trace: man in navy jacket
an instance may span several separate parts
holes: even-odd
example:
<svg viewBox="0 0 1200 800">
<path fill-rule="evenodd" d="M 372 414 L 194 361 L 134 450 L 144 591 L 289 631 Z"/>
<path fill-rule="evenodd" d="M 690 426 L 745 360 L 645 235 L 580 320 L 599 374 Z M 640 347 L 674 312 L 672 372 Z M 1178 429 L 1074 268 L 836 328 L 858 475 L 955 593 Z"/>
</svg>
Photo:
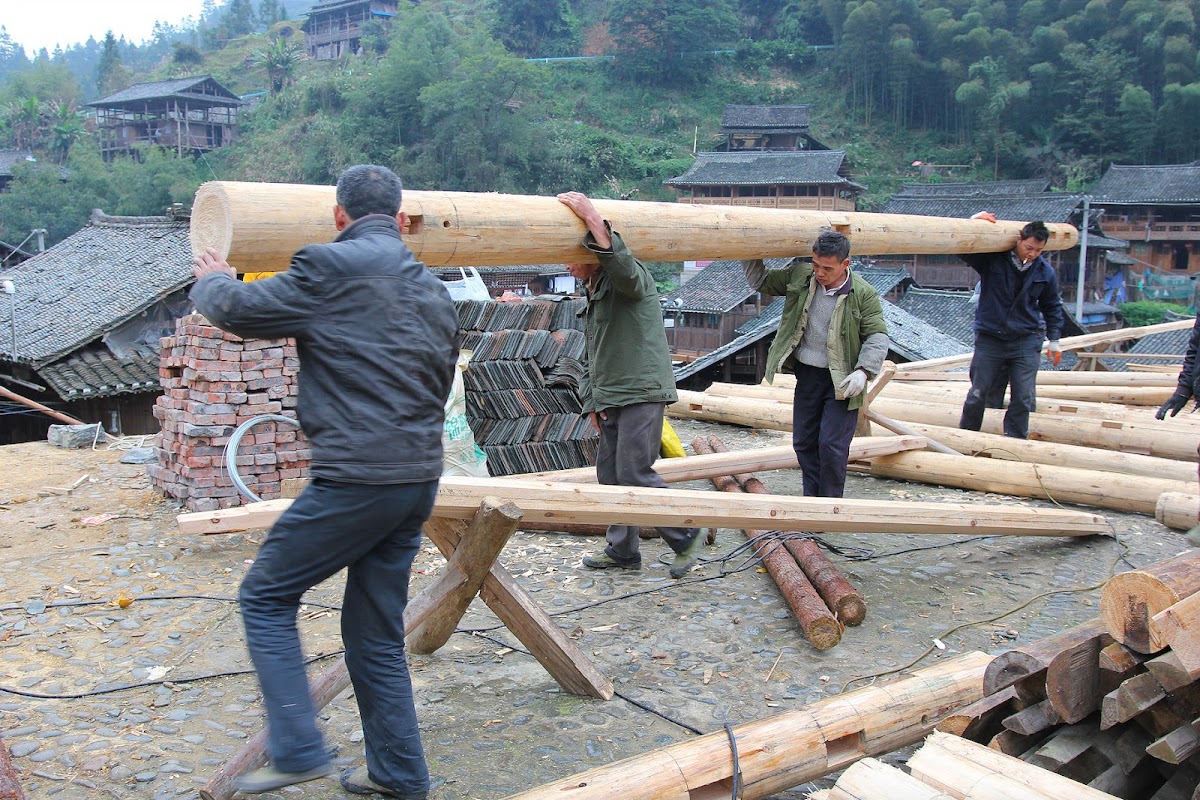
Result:
<svg viewBox="0 0 1200 800">
<path fill-rule="evenodd" d="M 1043 222 L 1035 221 L 1023 226 L 1014 249 L 1005 252 L 960 255 L 961 259 L 980 274 L 980 297 L 975 320 L 975 349 L 970 368 L 971 386 L 963 406 L 959 428 L 979 431 L 989 398 L 1002 396 L 1005 383 L 1010 384 L 1010 400 L 1004 419 L 1004 435 L 1016 438 L 1028 438 L 1029 413 L 1036 407 L 1036 378 L 1041 356 L 1044 325 L 1048 356 L 1057 363 L 1061 356 L 1060 338 L 1063 326 L 1063 311 L 1056 274 L 1041 253 L 1050 233 Z M 995 223 L 996 217 L 989 212 L 981 212 L 973 217 Z"/>
<path fill-rule="evenodd" d="M 419 733 L 404 646 L 403 614 L 407 601 L 411 565 L 420 546 L 423 524 L 430 515 L 442 470 L 444 410 L 458 356 L 458 316 L 446 290 L 400 239 L 408 217 L 400 210 L 401 180 L 384 166 L 360 165 L 347 169 L 338 180 L 333 218 L 340 235 L 332 243 L 309 245 L 296 252 L 286 273 L 246 284 L 213 248 L 195 259 L 193 304 L 216 326 L 242 337 L 295 337 L 300 359 L 298 415 L 312 448 L 311 483 L 274 524 L 240 586 L 239 599 L 248 647 L 258 675 L 267 712 L 270 766 L 241 775 L 234 784 L 243 793 L 262 793 L 324 776 L 331 771 L 329 755 L 317 726 L 295 620 L 302 594 L 347 567 L 341 626 L 346 660 L 362 722 L 367 765 L 343 773 L 342 786 L 354 794 L 375 792 L 408 800 L 427 799 L 430 782 Z"/>
</svg>

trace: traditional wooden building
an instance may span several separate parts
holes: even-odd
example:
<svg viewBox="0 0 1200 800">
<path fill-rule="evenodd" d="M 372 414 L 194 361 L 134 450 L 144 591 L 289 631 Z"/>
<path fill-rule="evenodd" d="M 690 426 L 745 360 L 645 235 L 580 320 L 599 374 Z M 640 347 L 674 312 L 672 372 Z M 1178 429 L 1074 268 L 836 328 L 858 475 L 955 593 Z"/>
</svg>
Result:
<svg viewBox="0 0 1200 800">
<path fill-rule="evenodd" d="M 179 157 L 207 152 L 232 144 L 236 137 L 238 109 L 244 102 L 210 76 L 198 76 L 134 85 L 108 96 L 86 104 L 96 109 L 96 120 L 102 156 L 107 161 L 120 154 L 128 154 L 143 146 L 157 146 L 174 150 Z"/>
<path fill-rule="evenodd" d="M 0 193 L 7 191 L 8 187 L 14 176 L 14 167 L 23 162 L 36 162 L 36 159 L 31 151 L 12 149 L 0 149 Z"/>
<path fill-rule="evenodd" d="M 1078 227 L 1082 224 L 1083 194 L 1049 192 L 1049 182 L 1042 180 L 1023 180 L 973 183 L 907 184 L 887 201 L 879 212 L 954 218 L 967 218 L 980 211 L 991 211 L 1000 219 L 1069 223 Z M 890 255 L 876 258 L 876 264 L 904 265 L 922 287 L 943 289 L 972 289 L 978 280 L 978 274 L 955 255 L 914 254 L 909 256 Z M 1086 301 L 1104 296 L 1106 277 L 1124 270 L 1124 265 L 1109 261 L 1107 254 L 1126 249 L 1127 242 L 1102 234 L 1098 224 L 1098 214 L 1090 214 L 1085 294 Z M 1080 247 L 1066 250 L 1046 252 L 1046 256 L 1058 274 L 1063 298 L 1072 302 L 1076 294 Z"/>
<path fill-rule="evenodd" d="M 775 151 L 828 150 L 829 148 L 813 138 L 809 130 L 811 105 L 799 105 L 763 106 L 727 105 L 723 114 L 721 132 L 724 139 L 721 149 L 727 151 Z"/>
<path fill-rule="evenodd" d="M 867 188 L 852 180 L 845 152 L 841 150 L 798 151 L 793 152 L 743 151 L 698 153 L 687 173 L 663 182 L 677 189 L 679 203 L 727 205 L 829 211 L 855 211 L 858 196 Z"/>
<path fill-rule="evenodd" d="M 314 5 L 302 26 L 310 57 L 317 60 L 332 60 L 359 52 L 364 28 L 369 22 L 378 21 L 386 25 L 398 12 L 398 0 L 329 0 Z"/>
<path fill-rule="evenodd" d="M 1111 165 L 1092 191 L 1091 205 L 1102 210 L 1101 223 L 1107 234 L 1129 240 L 1129 255 L 1142 266 L 1168 273 L 1184 274 L 1200 272 L 1200 161 L 1188 164 L 1166 165 Z"/>
</svg>

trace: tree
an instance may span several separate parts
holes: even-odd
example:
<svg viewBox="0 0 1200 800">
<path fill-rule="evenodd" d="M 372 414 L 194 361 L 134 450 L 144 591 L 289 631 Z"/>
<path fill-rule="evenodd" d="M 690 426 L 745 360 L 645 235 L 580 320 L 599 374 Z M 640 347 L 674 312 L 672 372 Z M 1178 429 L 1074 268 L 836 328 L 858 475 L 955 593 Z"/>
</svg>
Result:
<svg viewBox="0 0 1200 800">
<path fill-rule="evenodd" d="M 296 70 L 304 55 L 299 45 L 287 39 L 275 39 L 266 48 L 255 53 L 255 61 L 267 70 L 270 86 L 269 93 L 273 95 L 278 94 L 294 82 Z"/>
<path fill-rule="evenodd" d="M 116 40 L 111 29 L 105 35 L 96 76 L 96 87 L 100 96 L 105 96 L 125 87 L 116 85 L 119 81 L 123 80 L 125 76 L 122 69 L 121 58 Z"/>
<path fill-rule="evenodd" d="M 14 42 L 4 26 L 0 24 L 0 81 L 26 67 L 28 63 L 24 49 L 20 44 Z"/>
<path fill-rule="evenodd" d="M 614 0 L 610 3 L 607 16 L 609 31 L 616 45 L 617 53 L 613 66 L 618 75 L 661 85 L 685 85 L 701 82 L 708 77 L 713 51 L 728 46 L 738 34 L 738 23 L 732 0 L 712 0 L 706 3 L 696 3 L 692 0 Z"/>
<path fill-rule="evenodd" d="M 579 25 L 568 0 L 490 0 L 488 6 L 493 15 L 492 34 L 514 53 L 531 57 L 568 55 L 577 53 L 580 44 Z"/>
<path fill-rule="evenodd" d="M 1123 161 L 1131 161 L 1135 163 L 1148 163 L 1154 143 L 1155 119 L 1155 110 L 1151 94 L 1143 87 L 1133 84 L 1126 84 L 1118 103 L 1117 123 L 1125 148 Z"/>
<path fill-rule="evenodd" d="M 993 152 L 993 178 L 998 179 L 1001 154 L 1015 149 L 1015 140 L 1005 129 L 1005 124 L 1014 105 L 1028 96 L 1030 88 L 1029 81 L 1016 82 L 1008 81 L 1005 61 L 988 56 L 972 65 L 969 70 L 971 80 L 959 86 L 955 96 L 956 100 L 974 111 L 980 133 L 981 144 Z"/>
</svg>

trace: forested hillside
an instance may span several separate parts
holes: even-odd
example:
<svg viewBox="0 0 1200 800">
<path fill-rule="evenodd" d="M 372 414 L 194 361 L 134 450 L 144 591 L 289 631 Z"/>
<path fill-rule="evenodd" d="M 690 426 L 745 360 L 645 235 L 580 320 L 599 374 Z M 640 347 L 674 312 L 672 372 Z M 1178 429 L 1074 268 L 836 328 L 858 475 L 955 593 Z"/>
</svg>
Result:
<svg viewBox="0 0 1200 800">
<path fill-rule="evenodd" d="M 151 42 L 136 45 L 109 37 L 28 59 L 0 27 L 0 147 L 32 149 L 39 161 L 19 164 L 9 193 L 0 195 L 0 239 L 14 242 L 42 226 L 55 242 L 82 226 L 94 206 L 112 213 L 157 214 L 171 202 L 189 202 L 198 183 L 212 178 L 329 183 L 351 162 L 373 161 L 390 165 L 414 188 L 546 194 L 573 187 L 600 195 L 669 200 L 661 181 L 685 171 L 694 149 L 712 149 L 725 104 L 812 103 L 815 138 L 849 153 L 858 181 L 871 187 L 866 203 L 876 205 L 903 181 L 917 179 L 913 161 L 958 165 L 954 177 L 981 179 L 1045 176 L 1061 189 L 1087 189 L 1109 163 L 1177 163 L 1195 160 L 1200 150 L 1200 66 L 1196 43 L 1200 0 L 858 0 L 459 0 L 403 2 L 388 31 L 378 24 L 364 38 L 364 53 L 336 62 L 307 60 L 298 24 L 311 1 L 229 0 L 210 3 L 201 19 L 176 28 L 160 26 Z M 104 165 L 83 103 L 134 83 L 204 73 L 257 104 L 242 116 L 238 142 L 196 161 L 153 152 Z"/>
</svg>

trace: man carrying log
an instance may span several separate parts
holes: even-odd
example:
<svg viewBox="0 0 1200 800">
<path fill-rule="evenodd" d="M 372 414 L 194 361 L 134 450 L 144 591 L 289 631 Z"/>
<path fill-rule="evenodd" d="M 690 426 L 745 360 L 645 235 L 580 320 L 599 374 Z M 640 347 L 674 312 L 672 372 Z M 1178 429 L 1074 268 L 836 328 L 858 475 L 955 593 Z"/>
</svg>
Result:
<svg viewBox="0 0 1200 800">
<path fill-rule="evenodd" d="M 1175 392 L 1163 404 L 1156 413 L 1156 419 L 1163 420 L 1169 414 L 1173 418 L 1184 408 L 1190 399 L 1196 398 L 1197 408 L 1200 408 L 1200 370 L 1197 370 L 1197 352 L 1200 347 L 1200 315 L 1198 315 L 1191 331 L 1185 353 L 1184 362 L 1179 375 Z M 1194 546 L 1200 546 L 1200 522 L 1187 532 L 1186 539 Z"/>
<path fill-rule="evenodd" d="M 599 263 L 566 265 L 570 274 L 585 285 L 587 300 L 583 314 L 588 374 L 580 391 L 585 412 L 589 412 L 600 433 L 596 467 L 599 484 L 663 488 L 667 484 L 651 467 L 660 452 L 665 405 L 677 401 L 669 350 L 664 331 L 658 293 L 652 273 L 640 263 L 586 196 L 578 192 L 565 192 L 557 197 L 588 226 L 583 245 L 597 256 Z M 612 525 L 607 529 L 605 550 L 583 558 L 583 566 L 593 569 L 641 569 L 639 525 Z M 676 554 L 669 571 L 672 578 L 680 579 L 690 570 L 703 543 L 702 531 L 696 528 L 658 527 L 661 536 Z"/>
<path fill-rule="evenodd" d="M 849 269 L 850 239 L 837 231 L 824 231 L 813 244 L 812 263 L 797 262 L 784 269 L 768 271 L 762 259 L 741 262 L 750 287 L 765 293 L 786 298 L 778 331 L 767 355 L 766 378 L 772 382 L 776 371 L 795 372 L 796 380 L 793 409 L 793 444 L 802 472 L 804 496 L 843 497 L 848 455 L 867 382 L 879 372 L 890 345 L 878 292 L 867 282 Z"/>
<path fill-rule="evenodd" d="M 257 672 L 267 713 L 270 766 L 243 774 L 234 783 L 242 793 L 262 793 L 329 774 L 329 755 L 317 727 L 295 618 L 305 591 L 348 567 L 340 630 L 364 733 L 366 765 L 343 773 L 341 785 L 353 794 L 375 792 L 408 800 L 425 800 L 431 785 L 421 743 L 404 647 L 403 614 L 407 601 L 411 565 L 420 546 L 422 527 L 432 511 L 441 472 L 444 411 L 458 354 L 458 320 L 448 293 L 400 239 L 408 216 L 400 210 L 402 186 L 398 177 L 384 166 L 360 165 L 347 169 L 338 179 L 333 219 L 340 234 L 333 243 L 309 245 L 296 252 L 286 273 L 245 284 L 214 248 L 195 259 L 193 303 L 214 325 L 242 337 L 295 337 L 301 361 L 299 415 L 313 452 L 310 484 L 274 524 L 241 585 L 239 595 L 248 648 Z"/>
<path fill-rule="evenodd" d="M 1005 383 L 1010 385 L 1010 398 L 1004 421 L 1004 435 L 1015 438 L 1028 438 L 1029 416 L 1036 406 L 1036 380 L 1041 354 L 1043 323 L 1047 341 L 1047 356 L 1056 366 L 1061 359 L 1060 338 L 1064 320 L 1056 274 L 1047 260 L 1041 255 L 1050 234 L 1043 222 L 1037 221 L 1026 224 L 1020 232 L 1016 246 L 1008 252 L 960 254 L 959 258 L 980 274 L 980 298 L 975 317 L 975 346 L 970 368 L 971 386 L 963 406 L 959 428 L 980 431 L 988 400 L 1002 394 Z M 971 217 L 995 223 L 997 218 L 990 212 L 980 212 Z"/>
</svg>

